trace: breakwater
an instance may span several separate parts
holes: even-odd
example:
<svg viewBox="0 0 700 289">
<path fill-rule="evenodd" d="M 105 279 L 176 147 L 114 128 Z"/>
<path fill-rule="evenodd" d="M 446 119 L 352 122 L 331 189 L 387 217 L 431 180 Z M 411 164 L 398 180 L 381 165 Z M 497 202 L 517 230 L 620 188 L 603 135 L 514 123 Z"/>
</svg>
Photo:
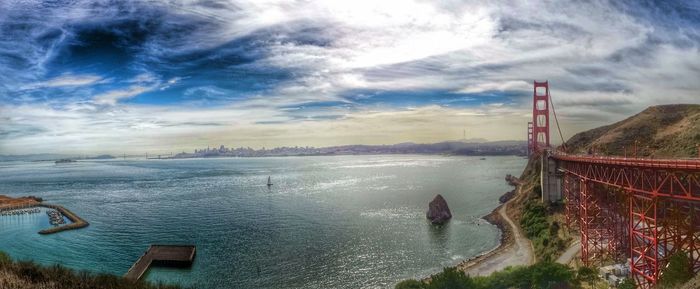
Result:
<svg viewBox="0 0 700 289">
<path fill-rule="evenodd" d="M 59 205 L 46 204 L 34 202 L 32 203 L 26 203 L 14 205 L 7 205 L 0 208 L 0 212 L 11 212 L 15 210 L 30 210 L 30 208 L 39 207 L 43 207 L 55 210 L 59 212 L 62 215 L 69 219 L 72 223 L 47 229 L 42 230 L 37 233 L 42 234 L 51 234 L 69 230 L 83 228 L 89 226 L 88 222 L 81 218 L 76 214 L 65 208 Z M 30 212 L 34 213 L 35 211 L 31 210 Z"/>
<path fill-rule="evenodd" d="M 39 231 L 39 234 L 49 234 L 56 233 L 68 230 L 77 229 L 86 227 L 90 224 L 69 210 L 63 207 L 58 205 L 44 204 L 37 204 L 37 206 L 45 207 L 59 211 L 63 215 L 71 221 L 71 224 L 68 224 Z"/>
</svg>

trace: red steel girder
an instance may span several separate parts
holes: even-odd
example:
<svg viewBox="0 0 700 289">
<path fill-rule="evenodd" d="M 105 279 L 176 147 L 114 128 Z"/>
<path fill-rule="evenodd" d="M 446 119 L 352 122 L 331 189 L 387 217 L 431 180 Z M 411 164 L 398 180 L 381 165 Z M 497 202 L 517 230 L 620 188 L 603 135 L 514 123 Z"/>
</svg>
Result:
<svg viewBox="0 0 700 289">
<path fill-rule="evenodd" d="M 621 259 L 624 251 L 629 258 L 633 278 L 641 288 L 652 288 L 662 276 L 662 270 L 667 263 L 670 256 L 677 252 L 682 252 L 690 258 L 695 272 L 700 272 L 700 160 L 631 159 L 615 157 L 576 156 L 558 154 L 553 157 L 560 161 L 560 169 L 564 174 L 563 186 L 566 204 L 567 222 L 569 226 L 576 225 L 571 221 L 576 216 L 569 206 L 577 202 L 579 214 L 578 218 L 582 242 L 582 259 L 586 265 L 606 257 Z M 583 184 L 579 188 L 575 188 L 577 183 Z"/>
</svg>

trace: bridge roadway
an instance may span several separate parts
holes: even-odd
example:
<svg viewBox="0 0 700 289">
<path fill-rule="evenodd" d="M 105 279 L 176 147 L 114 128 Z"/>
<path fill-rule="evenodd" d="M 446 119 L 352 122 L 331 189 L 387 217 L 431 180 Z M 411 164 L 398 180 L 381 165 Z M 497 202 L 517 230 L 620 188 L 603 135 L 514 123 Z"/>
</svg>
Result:
<svg viewBox="0 0 700 289">
<path fill-rule="evenodd" d="M 610 165 L 630 167 L 654 169 L 669 169 L 692 170 L 696 170 L 700 171 L 700 159 L 663 159 L 641 158 L 635 158 L 611 156 L 581 155 L 573 155 L 558 153 L 552 156 L 553 158 L 564 161 L 580 162 L 584 163 Z"/>
</svg>

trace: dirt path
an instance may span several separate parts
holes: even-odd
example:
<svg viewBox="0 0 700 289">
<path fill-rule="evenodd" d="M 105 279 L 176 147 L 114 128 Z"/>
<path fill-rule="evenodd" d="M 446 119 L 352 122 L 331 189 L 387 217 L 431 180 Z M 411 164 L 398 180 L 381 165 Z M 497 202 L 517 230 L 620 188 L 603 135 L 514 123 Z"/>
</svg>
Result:
<svg viewBox="0 0 700 289">
<path fill-rule="evenodd" d="M 497 252 L 469 266 L 464 271 L 471 276 L 481 276 L 488 275 L 496 271 L 502 270 L 509 266 L 526 265 L 534 264 L 534 256 L 531 243 L 522 233 L 519 228 L 510 218 L 506 212 L 508 205 L 518 197 L 511 199 L 498 209 L 498 213 L 503 220 L 508 224 L 512 233 L 513 241 Z M 517 195 L 521 195 L 520 191 Z M 506 234 L 505 230 L 503 233 Z"/>
<path fill-rule="evenodd" d="M 578 241 L 573 242 L 569 248 L 556 260 L 556 262 L 561 264 L 568 265 L 572 260 L 579 252 L 581 248 L 580 241 L 576 240 Z"/>
</svg>

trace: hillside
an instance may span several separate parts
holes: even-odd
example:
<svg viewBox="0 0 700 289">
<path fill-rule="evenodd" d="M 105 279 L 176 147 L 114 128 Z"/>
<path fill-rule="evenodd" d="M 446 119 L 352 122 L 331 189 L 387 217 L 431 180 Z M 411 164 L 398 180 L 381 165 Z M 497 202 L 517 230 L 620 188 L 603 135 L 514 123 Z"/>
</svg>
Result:
<svg viewBox="0 0 700 289">
<path fill-rule="evenodd" d="M 667 157 L 698 157 L 697 145 L 700 144 L 700 104 L 676 104 L 674 105 L 666 105 L 652 106 L 637 114 L 622 121 L 576 134 L 566 142 L 567 150 L 572 153 L 586 153 L 590 151 L 597 153 L 609 155 L 624 155 L 627 147 L 627 154 L 632 155 L 634 144 L 637 140 L 637 152 L 638 156 Z"/>
</svg>

